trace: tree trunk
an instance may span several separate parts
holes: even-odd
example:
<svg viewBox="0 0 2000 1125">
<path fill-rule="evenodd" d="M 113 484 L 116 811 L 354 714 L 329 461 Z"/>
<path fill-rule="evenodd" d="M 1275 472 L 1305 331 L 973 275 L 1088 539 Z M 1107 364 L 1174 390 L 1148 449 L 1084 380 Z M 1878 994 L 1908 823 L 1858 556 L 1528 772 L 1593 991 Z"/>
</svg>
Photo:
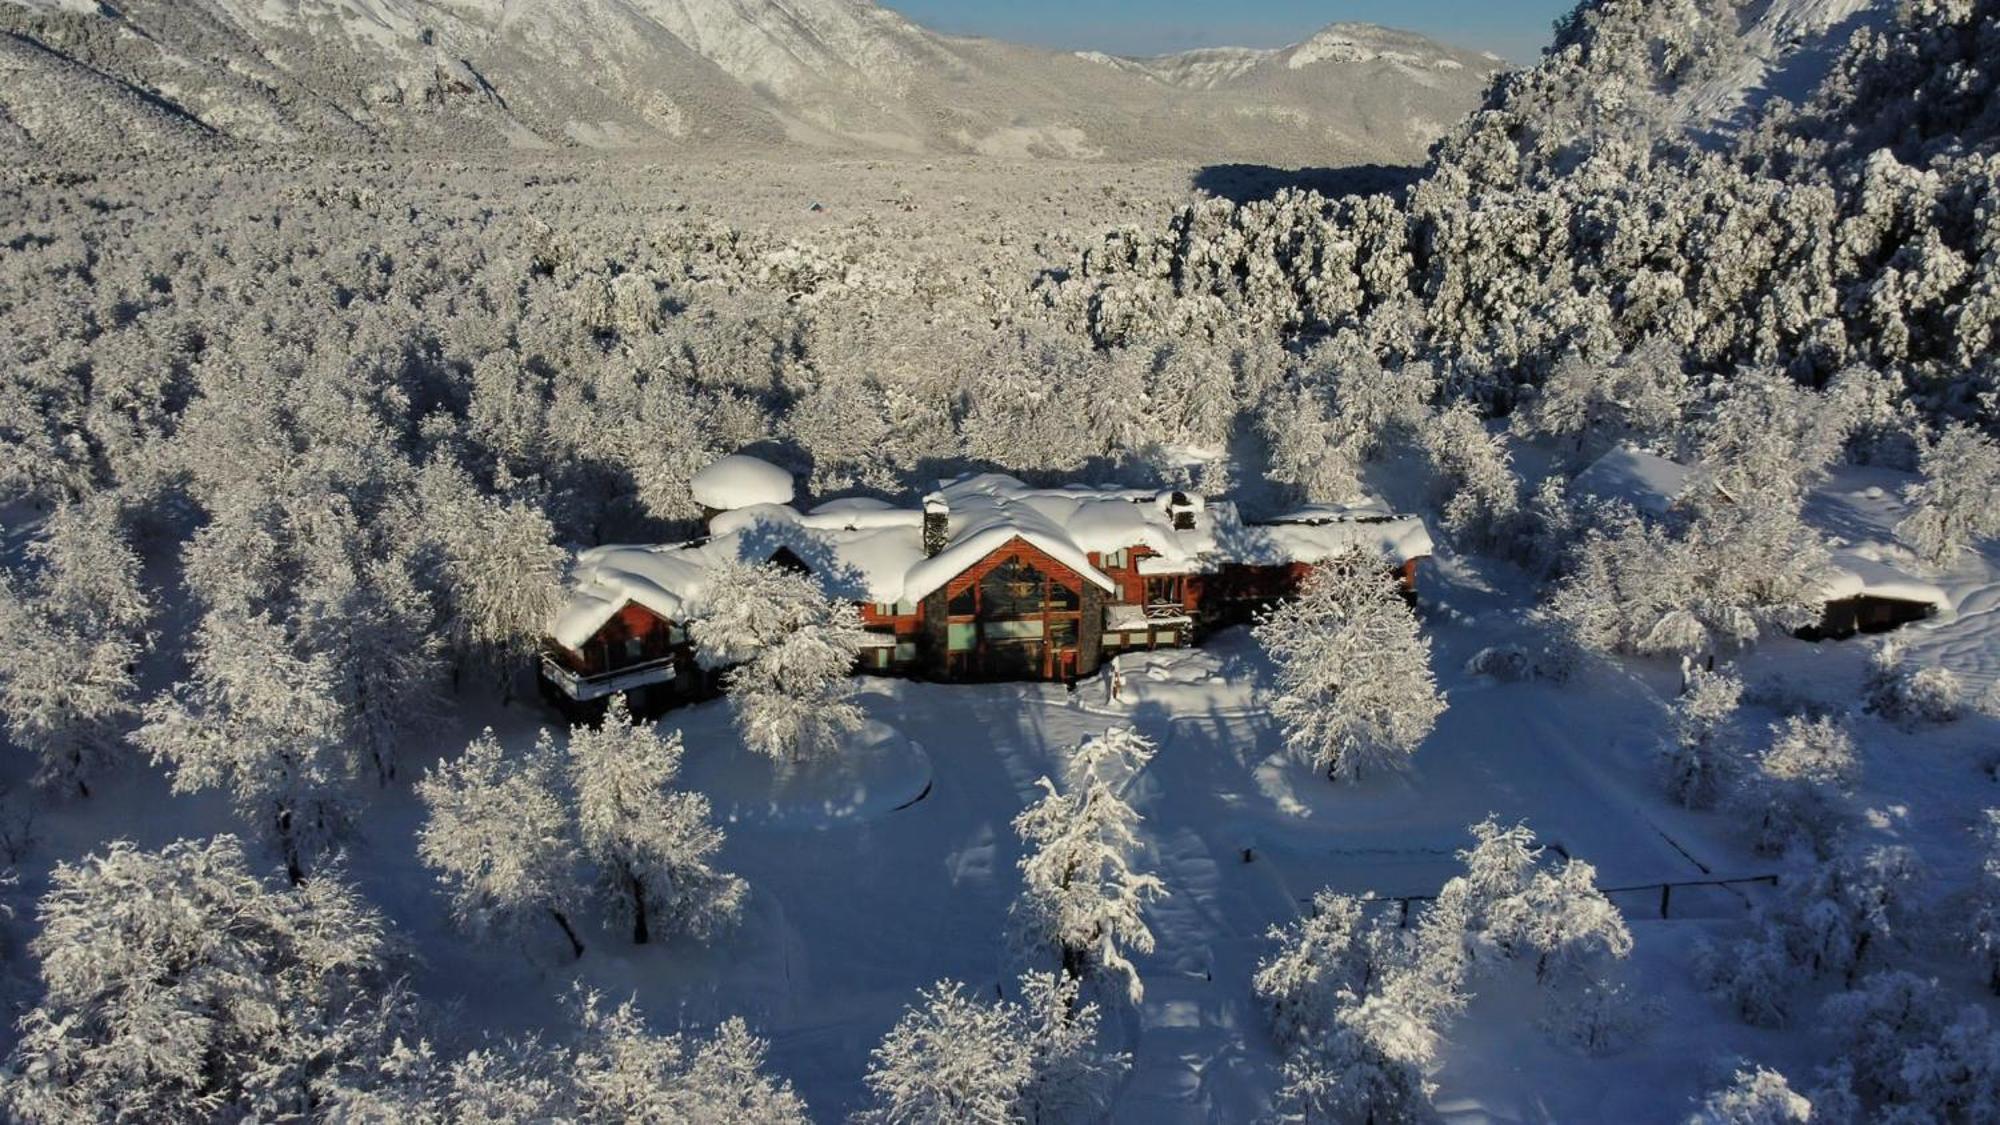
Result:
<svg viewBox="0 0 2000 1125">
<path fill-rule="evenodd" d="M 294 887 L 304 882 L 304 872 L 294 832 L 292 809 L 282 801 L 277 807 L 275 819 L 275 831 L 285 863 L 288 880 Z"/>
<path fill-rule="evenodd" d="M 572 946 L 574 957 L 580 960 L 585 950 L 584 946 L 572 926 L 571 922 L 562 911 L 550 907 L 549 912 L 555 922 L 559 925 Z"/>
<path fill-rule="evenodd" d="M 634 928 L 633 939 L 636 944 L 648 944 L 650 939 L 644 883 L 634 874 L 627 872 L 626 876 L 632 899 L 634 918 Z"/>
<path fill-rule="evenodd" d="M 1064 944 L 1061 950 L 1062 967 L 1066 975 L 1074 980 L 1082 980 L 1088 967 L 1087 951 Z"/>
</svg>

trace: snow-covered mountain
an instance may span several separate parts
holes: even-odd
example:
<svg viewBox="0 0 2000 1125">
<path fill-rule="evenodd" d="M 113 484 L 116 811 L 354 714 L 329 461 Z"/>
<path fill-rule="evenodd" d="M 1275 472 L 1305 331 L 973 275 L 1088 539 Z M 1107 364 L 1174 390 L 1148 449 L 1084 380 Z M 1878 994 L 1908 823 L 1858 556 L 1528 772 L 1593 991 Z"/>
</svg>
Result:
<svg viewBox="0 0 2000 1125">
<path fill-rule="evenodd" d="M 1221 49 L 1144 60 L 1064 52 L 937 34 L 867 0 L 125 0 L 0 0 L 0 142 L 58 150 L 105 145 L 122 149 L 244 142 L 338 149 L 379 146 L 456 149 L 574 144 L 597 147 L 796 143 L 880 150 L 1129 159 L 1163 157 L 1305 163 L 1416 160 L 1449 122 L 1473 106 L 1499 61 L 1382 28 L 1339 24 L 1294 47 L 1268 51 Z"/>
</svg>

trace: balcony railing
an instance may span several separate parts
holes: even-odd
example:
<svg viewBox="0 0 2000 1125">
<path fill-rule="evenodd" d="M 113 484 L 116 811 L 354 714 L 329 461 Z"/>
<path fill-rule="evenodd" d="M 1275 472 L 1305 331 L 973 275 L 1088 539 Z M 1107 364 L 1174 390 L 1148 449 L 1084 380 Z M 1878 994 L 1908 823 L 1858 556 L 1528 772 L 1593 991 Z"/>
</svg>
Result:
<svg viewBox="0 0 2000 1125">
<path fill-rule="evenodd" d="M 578 702 L 588 702 L 637 688 L 673 680 L 677 674 L 676 658 L 669 656 L 591 676 L 579 674 L 550 655 L 544 654 L 541 660 L 541 675 L 570 698 Z"/>
</svg>

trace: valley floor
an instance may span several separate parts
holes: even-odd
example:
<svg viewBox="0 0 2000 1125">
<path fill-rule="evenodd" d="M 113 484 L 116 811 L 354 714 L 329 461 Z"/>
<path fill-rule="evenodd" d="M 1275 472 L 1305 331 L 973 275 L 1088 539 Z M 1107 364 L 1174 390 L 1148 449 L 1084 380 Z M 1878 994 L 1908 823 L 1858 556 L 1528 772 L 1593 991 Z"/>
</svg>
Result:
<svg viewBox="0 0 2000 1125">
<path fill-rule="evenodd" d="M 1500 682 L 1462 670 L 1484 646 L 1538 643 L 1521 576 L 1444 558 L 1431 571 L 1421 607 L 1450 706 L 1409 773 L 1339 789 L 1288 761 L 1259 697 L 1268 669 L 1245 631 L 1227 631 L 1200 652 L 1126 659 L 1116 700 L 1108 676 L 1079 685 L 944 686 L 875 679 L 863 681 L 867 714 L 912 739 L 831 785 L 796 779 L 761 803 L 723 703 L 670 714 L 689 747 L 682 782 L 709 791 L 730 835 L 720 865 L 747 878 L 753 894 L 740 930 L 712 945 L 634 946 L 608 924 L 590 926 L 586 957 L 570 963 L 555 932 L 533 949 L 473 945 L 456 935 L 411 839 L 420 813 L 406 783 L 427 764 L 416 760 L 373 806 L 347 864 L 421 956 L 415 986 L 460 1032 L 511 1035 L 555 1027 L 571 978 L 616 997 L 635 995 L 656 1026 L 705 1025 L 738 1013 L 772 1041 L 772 1067 L 795 1083 L 821 1121 L 837 1121 L 859 1104 L 869 1052 L 922 986 L 951 977 L 982 993 L 1010 992 L 1022 961 L 1006 939 L 1021 847 L 1009 825 L 1066 746 L 1115 724 L 1131 724 L 1158 743 L 1158 756 L 1132 784 L 1149 862 L 1171 891 L 1150 913 L 1159 948 L 1137 962 L 1146 993 L 1136 1008 L 1108 999 L 1107 1036 L 1135 1058 L 1115 1119 L 1135 1123 L 1252 1121 L 1268 1108 L 1277 1068 L 1249 982 L 1272 925 L 1293 920 L 1316 889 L 1426 896 L 1454 872 L 1467 825 L 1487 815 L 1526 820 L 1548 846 L 1594 864 L 1605 887 L 1780 873 L 1777 861 L 1755 859 L 1727 816 L 1674 809 L 1661 798 L 1652 762 L 1679 673 L 1657 661 L 1589 666 L 1567 681 Z M 1682 890 L 1663 920 L 1656 889 L 1616 894 L 1637 939 L 1627 979 L 1663 1008 L 1639 1042 L 1608 1057 L 1587 1057 L 1539 1032 L 1533 983 L 1506 975 L 1477 979 L 1471 1011 L 1451 1032 L 1437 1103 L 1448 1121 L 1676 1121 L 1737 1054 L 1804 1075 L 1823 1054 L 1811 1030 L 1776 1033 L 1745 1028 L 1693 986 L 1691 945 L 1742 929 L 1760 888 Z M 1975 717 L 1917 734 L 1857 715 L 1870 832 L 1912 844 L 1928 859 L 1940 903 L 1971 877 L 1967 831 L 1994 794 L 1994 720 Z M 157 773 L 135 767 L 109 793 L 47 813 L 23 889 L 37 890 L 49 865 L 123 836 L 149 845 L 233 828 L 220 800 L 168 797 Z M 1958 613 L 1906 632 L 1916 658 L 1954 667 L 1974 694 L 2000 673 L 2000 558 L 1970 559 L 1950 576 Z M 1871 647 L 1867 641 L 1816 644 L 1770 641 L 1742 661 L 1756 727 L 1779 694 L 1851 706 Z M 549 718 L 530 704 L 487 701 L 434 743 L 448 755 L 487 723 L 510 745 L 526 745 Z M 1874 522 L 1894 515 L 1869 473 L 1850 470 L 1820 491 L 1821 516 Z M 1925 969 L 1951 979 L 1965 975 L 1942 948 L 1917 950 Z"/>
</svg>

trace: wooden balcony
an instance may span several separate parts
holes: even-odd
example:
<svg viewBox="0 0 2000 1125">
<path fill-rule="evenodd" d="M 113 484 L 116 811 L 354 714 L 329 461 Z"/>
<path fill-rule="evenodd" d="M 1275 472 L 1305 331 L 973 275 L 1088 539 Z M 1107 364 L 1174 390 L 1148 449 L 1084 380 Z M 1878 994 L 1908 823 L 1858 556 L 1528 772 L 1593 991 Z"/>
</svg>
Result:
<svg viewBox="0 0 2000 1125">
<path fill-rule="evenodd" d="M 671 655 L 592 676 L 578 673 L 550 654 L 543 654 L 540 669 L 541 677 L 575 702 L 590 702 L 623 692 L 673 680 L 678 674 L 677 658 Z"/>
</svg>

